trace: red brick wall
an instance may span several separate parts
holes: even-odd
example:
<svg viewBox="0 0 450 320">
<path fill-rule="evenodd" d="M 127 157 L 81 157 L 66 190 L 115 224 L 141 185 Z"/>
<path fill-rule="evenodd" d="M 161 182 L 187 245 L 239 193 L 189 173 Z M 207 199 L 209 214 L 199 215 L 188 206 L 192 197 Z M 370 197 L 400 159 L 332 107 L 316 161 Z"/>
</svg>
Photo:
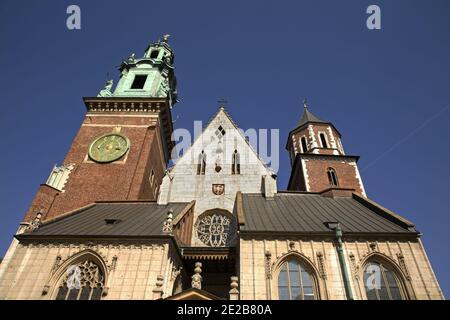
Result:
<svg viewBox="0 0 450 320">
<path fill-rule="evenodd" d="M 339 158 L 335 160 L 309 159 L 306 162 L 306 169 L 308 177 L 309 187 L 311 192 L 319 192 L 331 188 L 327 174 L 327 170 L 330 166 L 335 170 L 338 178 L 339 188 L 346 188 L 355 189 L 359 193 L 364 193 L 360 185 L 359 181 L 356 177 L 356 171 L 354 166 L 347 162 L 344 162 Z"/>
<path fill-rule="evenodd" d="M 96 201 L 147 200 L 155 200 L 154 189 L 160 186 L 165 168 L 165 161 L 162 155 L 162 146 L 157 115 L 151 118 L 149 113 L 144 116 L 116 113 L 114 115 L 100 116 L 87 115 L 65 159 L 64 164 L 74 163 L 75 167 L 71 172 L 63 191 L 58 195 L 45 213 L 43 218 L 48 219 L 69 211 L 79 208 Z M 92 141 L 104 134 L 113 132 L 116 125 L 121 127 L 120 133 L 128 137 L 131 144 L 130 149 L 124 157 L 114 162 L 105 164 L 96 163 L 88 159 L 88 149 Z M 39 202 L 47 196 L 41 188 L 35 198 L 26 219 L 32 218 L 31 213 Z M 155 183 L 151 188 L 149 180 L 150 173 L 153 168 L 155 175 Z"/>
<path fill-rule="evenodd" d="M 54 201 L 60 192 L 57 190 L 44 184 L 39 187 L 39 188 L 37 193 L 30 206 L 30 207 L 25 216 L 24 221 L 28 221 L 34 219 L 37 213 L 42 210 L 44 213 L 48 212 Z"/>
<path fill-rule="evenodd" d="M 141 148 L 140 160 L 138 162 L 131 186 L 128 198 L 130 199 L 149 200 L 156 200 L 157 194 L 157 190 L 162 181 L 166 167 L 165 162 L 163 159 L 163 148 L 160 136 L 159 127 L 150 127 L 144 139 L 143 145 L 146 148 Z M 150 178 L 152 170 L 154 174 L 154 181 L 152 185 L 150 182 Z"/>
<path fill-rule="evenodd" d="M 293 135 L 295 138 L 295 146 L 298 153 L 302 153 L 301 140 L 302 136 L 306 137 L 308 145 L 308 152 L 312 152 L 313 150 L 317 150 L 319 154 L 332 154 L 337 149 L 341 155 L 339 148 L 338 139 L 340 139 L 339 133 L 331 126 L 327 124 L 311 124 L 313 128 L 314 137 L 318 146 L 314 149 L 312 145 L 312 140 L 310 137 L 308 129 L 308 124 L 302 129 L 294 133 Z M 328 149 L 322 148 L 320 138 L 318 133 L 323 133 L 326 135 L 328 143 Z M 336 149 L 332 148 L 331 141 L 332 141 L 331 137 L 329 133 L 328 127 L 331 127 L 334 139 L 336 143 Z M 292 136 L 290 142 L 288 143 L 292 143 Z"/>
</svg>

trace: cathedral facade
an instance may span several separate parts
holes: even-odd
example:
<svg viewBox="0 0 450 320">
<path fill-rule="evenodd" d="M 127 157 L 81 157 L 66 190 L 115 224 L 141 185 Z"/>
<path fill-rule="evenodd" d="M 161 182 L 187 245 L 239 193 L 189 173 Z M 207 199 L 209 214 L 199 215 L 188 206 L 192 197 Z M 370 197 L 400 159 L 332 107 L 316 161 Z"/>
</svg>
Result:
<svg viewBox="0 0 450 320">
<path fill-rule="evenodd" d="M 198 137 L 172 166 L 168 166 L 174 143 L 171 138 L 174 129 L 171 110 L 177 101 L 177 84 L 174 69 L 174 53 L 166 37 L 149 45 L 141 59 L 132 55 L 120 64 L 120 80 L 114 88 L 110 80 L 96 97 L 85 97 L 86 116 L 62 164 L 54 168 L 45 183 L 41 184 L 0 266 L 0 299 L 66 300 L 133 299 L 205 299 L 374 300 L 443 299 L 443 295 L 421 241 L 421 235 L 413 223 L 369 199 L 357 166 L 358 156 L 346 155 L 339 131 L 333 124 L 312 114 L 306 105 L 297 126 L 289 133 L 286 146 L 292 169 L 287 191 L 278 190 L 276 175 L 262 160 L 224 108 L 220 107 Z"/>
</svg>

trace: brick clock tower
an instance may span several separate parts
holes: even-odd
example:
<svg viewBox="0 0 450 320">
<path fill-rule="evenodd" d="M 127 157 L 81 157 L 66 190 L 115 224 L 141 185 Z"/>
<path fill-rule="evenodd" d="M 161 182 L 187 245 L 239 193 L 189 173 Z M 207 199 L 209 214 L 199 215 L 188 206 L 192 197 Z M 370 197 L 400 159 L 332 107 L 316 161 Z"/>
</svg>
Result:
<svg viewBox="0 0 450 320">
<path fill-rule="evenodd" d="M 41 185 L 25 217 L 25 221 L 38 217 L 46 220 L 80 208 L 96 201 L 156 200 L 159 186 L 163 177 L 172 147 L 171 134 L 173 129 L 172 124 L 171 109 L 177 101 L 176 80 L 174 72 L 174 52 L 168 44 L 168 34 L 162 40 L 149 45 L 141 59 L 132 54 L 119 66 L 120 78 L 114 91 L 112 80 L 108 81 L 97 97 L 87 97 L 83 99 L 87 109 L 85 118 L 62 165 L 54 167 L 46 183 Z"/>
<path fill-rule="evenodd" d="M 289 134 L 286 147 L 289 152 L 292 169 L 290 179 L 288 185 L 288 190 L 296 191 L 317 192 L 331 192 L 335 195 L 346 194 L 350 191 L 360 193 L 361 195 L 366 196 L 362 180 L 357 166 L 358 156 L 346 155 L 341 140 L 341 135 L 332 123 L 320 119 L 310 112 L 305 100 L 303 115 L 295 128 Z"/>
</svg>

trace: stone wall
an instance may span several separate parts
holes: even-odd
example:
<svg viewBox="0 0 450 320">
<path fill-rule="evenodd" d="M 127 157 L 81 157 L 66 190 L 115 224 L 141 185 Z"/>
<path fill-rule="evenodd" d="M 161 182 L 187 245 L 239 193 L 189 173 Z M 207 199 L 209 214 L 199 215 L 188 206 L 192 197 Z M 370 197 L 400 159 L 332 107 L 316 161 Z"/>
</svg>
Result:
<svg viewBox="0 0 450 320">
<path fill-rule="evenodd" d="M 297 238 L 265 240 L 247 237 L 240 240 L 240 299 L 278 299 L 277 285 L 278 267 L 290 255 L 295 256 L 306 263 L 311 265 L 316 275 L 318 290 L 321 299 L 334 299 L 339 300 L 346 299 L 345 290 L 336 249 L 332 239 L 318 240 L 310 240 Z M 444 299 L 443 295 L 427 257 L 420 240 L 414 241 L 398 241 L 392 240 L 383 242 L 358 240 L 345 242 L 344 246 L 346 262 L 351 279 L 351 285 L 354 299 L 366 299 L 362 276 L 364 265 L 370 259 L 380 259 L 393 268 L 403 280 L 405 293 L 410 299 Z"/>
<path fill-rule="evenodd" d="M 44 212 L 44 219 L 49 219 L 61 214 L 84 206 L 97 201 L 144 200 L 156 200 L 157 190 L 160 184 L 166 167 L 162 149 L 163 148 L 159 128 L 160 124 L 157 114 L 138 115 L 120 114 L 92 114 L 88 113 L 65 158 L 64 164 L 72 164 L 73 167 L 63 191 L 58 193 L 48 200 L 47 191 L 41 187 L 25 217 L 24 222 L 32 219 L 41 208 Z M 101 135 L 115 131 L 129 138 L 131 145 L 130 150 L 119 160 L 106 164 L 97 163 L 89 159 L 88 150 L 91 143 Z M 152 169 L 154 173 L 154 183 L 150 185 L 150 176 Z"/>
<path fill-rule="evenodd" d="M 82 254 L 91 254 L 98 257 L 105 269 L 107 293 L 102 299 L 155 299 L 171 295 L 175 278 L 178 273 L 182 271 L 179 258 L 171 242 L 155 241 L 151 242 L 75 243 L 66 242 L 62 243 L 17 243 L 13 256 L 0 265 L 0 299 L 29 299 L 38 300 L 55 298 L 58 286 L 61 279 L 58 275 L 65 274 L 65 267 L 71 263 L 71 259 Z M 161 283 L 157 284 L 158 276 L 163 279 Z M 43 290 L 48 292 L 43 294 Z"/>
<path fill-rule="evenodd" d="M 271 172 L 258 157 L 235 126 L 235 125 L 222 108 L 192 145 L 176 163 L 169 173 L 163 179 L 157 203 L 164 204 L 171 202 L 189 202 L 195 199 L 194 218 L 194 227 L 199 215 L 207 210 L 219 208 L 232 212 L 237 192 L 250 193 L 265 193 L 271 197 L 276 191 L 276 180 L 271 176 Z M 235 150 L 239 151 L 240 161 L 240 174 L 232 174 L 232 155 Z M 203 150 L 206 155 L 206 169 L 204 175 L 197 175 L 198 158 Z M 224 194 L 214 195 L 212 188 L 213 184 L 224 184 Z M 192 245 L 197 246 L 203 245 L 193 231 Z M 220 139 L 216 132 L 220 126 L 226 131 Z M 220 164 L 220 171 L 216 170 L 216 164 Z"/>
</svg>

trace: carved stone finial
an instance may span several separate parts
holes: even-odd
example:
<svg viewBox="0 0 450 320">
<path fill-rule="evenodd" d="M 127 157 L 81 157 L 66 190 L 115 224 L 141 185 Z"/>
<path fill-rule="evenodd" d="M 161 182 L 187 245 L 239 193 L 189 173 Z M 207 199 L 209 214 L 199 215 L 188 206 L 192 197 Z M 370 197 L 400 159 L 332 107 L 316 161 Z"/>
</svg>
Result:
<svg viewBox="0 0 450 320">
<path fill-rule="evenodd" d="M 118 257 L 116 255 L 112 257 L 112 259 L 111 263 L 108 267 L 109 271 L 112 271 L 116 269 Z"/>
<path fill-rule="evenodd" d="M 163 42 L 166 43 L 167 43 L 169 38 L 171 35 L 169 34 L 164 34 L 163 37 Z"/>
<path fill-rule="evenodd" d="M 271 259 L 272 255 L 270 251 L 266 251 L 265 254 L 265 267 L 266 279 L 271 279 L 272 277 L 272 272 Z"/>
<path fill-rule="evenodd" d="M 202 275 L 201 277 L 202 267 L 202 263 L 200 262 L 196 262 L 195 265 L 194 274 L 192 277 L 191 285 L 193 289 L 194 288 L 201 289 Z"/>
<path fill-rule="evenodd" d="M 153 290 L 154 298 L 155 300 L 158 299 L 162 298 L 163 294 L 163 287 L 162 289 L 164 282 L 164 278 L 162 275 L 158 275 L 157 278 L 155 285 L 155 287 Z"/>
<path fill-rule="evenodd" d="M 41 225 L 42 224 L 41 220 L 42 218 L 43 212 L 41 209 L 36 215 L 34 219 L 30 222 L 26 228 L 26 231 L 34 231 L 38 229 Z"/>
<path fill-rule="evenodd" d="M 290 241 L 289 244 L 289 251 L 294 251 L 295 249 L 295 242 L 294 241 Z"/>
<path fill-rule="evenodd" d="M 396 254 L 397 256 L 400 267 L 404 273 L 407 280 L 411 280 L 411 275 L 410 277 L 409 271 L 406 265 L 405 260 L 403 253 L 400 252 Z"/>
<path fill-rule="evenodd" d="M 61 255 L 57 255 L 57 258 L 56 256 L 55 261 L 52 267 L 51 271 L 52 273 L 58 269 L 61 264 L 62 260 L 62 259 Z"/>
<path fill-rule="evenodd" d="M 43 295 L 47 295 L 50 289 L 50 285 L 45 285 L 43 289 L 41 294 Z"/>
<path fill-rule="evenodd" d="M 230 279 L 231 280 L 230 287 L 231 288 L 229 292 L 230 296 L 230 300 L 238 300 L 239 298 L 239 292 L 238 288 L 239 286 L 238 281 L 238 277 L 236 276 L 231 276 Z"/>
<path fill-rule="evenodd" d="M 320 275 L 322 278 L 326 280 L 327 278 L 327 274 L 325 265 L 324 256 L 322 252 L 320 251 L 318 251 L 316 255 L 317 255 L 317 259 Z"/>
<path fill-rule="evenodd" d="M 167 214 L 167 217 L 163 225 L 163 230 L 162 228 L 163 233 L 169 233 L 169 234 L 173 232 L 173 209 L 170 209 Z"/>
<path fill-rule="evenodd" d="M 181 272 L 183 268 L 181 267 L 177 268 L 176 266 L 172 266 L 171 280 L 174 281 L 178 276 Z"/>
</svg>

